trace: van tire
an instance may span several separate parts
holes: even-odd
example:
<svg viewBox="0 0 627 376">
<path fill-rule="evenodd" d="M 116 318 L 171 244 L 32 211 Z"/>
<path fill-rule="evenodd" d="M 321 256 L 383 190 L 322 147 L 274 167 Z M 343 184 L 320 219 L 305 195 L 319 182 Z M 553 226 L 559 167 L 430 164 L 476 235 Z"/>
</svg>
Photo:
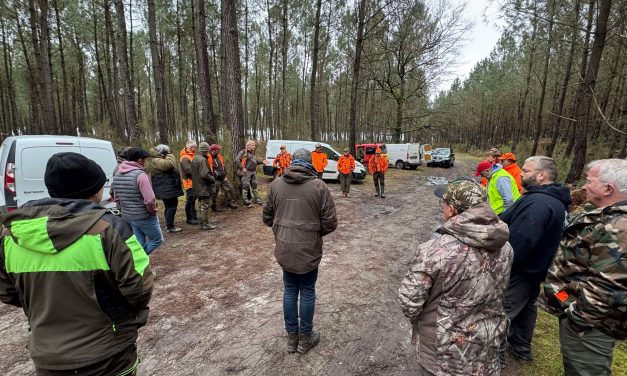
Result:
<svg viewBox="0 0 627 376">
<path fill-rule="evenodd" d="M 403 168 L 404 170 L 405 165 L 403 161 L 399 160 L 400 161 L 397 161 L 395 165 L 396 167 L 397 168 L 402 170 Z"/>
</svg>

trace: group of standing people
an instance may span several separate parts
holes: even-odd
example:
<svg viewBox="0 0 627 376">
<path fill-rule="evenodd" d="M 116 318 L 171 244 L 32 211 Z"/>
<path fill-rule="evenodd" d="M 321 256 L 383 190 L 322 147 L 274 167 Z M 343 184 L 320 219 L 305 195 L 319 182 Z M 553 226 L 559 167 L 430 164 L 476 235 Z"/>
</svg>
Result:
<svg viewBox="0 0 627 376">
<path fill-rule="evenodd" d="M 611 159 L 589 163 L 584 191 L 591 206 L 582 213 L 569 217 L 567 213 L 571 200 L 569 189 L 557 183 L 558 170 L 555 162 L 549 157 L 535 156 L 527 159 L 520 170 L 519 179 L 523 193 L 518 193 L 517 180 L 498 163 L 480 162 L 476 173 L 486 178 L 485 187 L 464 177 L 435 192 L 441 200 L 445 224 L 437 229 L 433 239 L 420 245 L 399 290 L 402 309 L 413 325 L 412 343 L 418 340 L 423 375 L 473 374 L 496 375 L 506 366 L 506 352 L 523 361 L 533 361 L 531 346 L 536 321 L 538 298 L 549 311 L 559 317 L 560 344 L 565 375 L 611 375 L 612 357 L 616 341 L 627 338 L 627 160 Z M 515 155 L 507 153 L 501 157 L 515 163 Z"/>
</svg>

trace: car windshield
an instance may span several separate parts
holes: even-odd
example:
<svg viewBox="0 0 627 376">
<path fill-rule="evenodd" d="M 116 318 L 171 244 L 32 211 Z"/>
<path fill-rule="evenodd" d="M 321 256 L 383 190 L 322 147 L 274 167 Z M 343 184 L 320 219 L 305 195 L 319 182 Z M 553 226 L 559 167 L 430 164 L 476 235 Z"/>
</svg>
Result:
<svg viewBox="0 0 627 376">
<path fill-rule="evenodd" d="M 450 153 L 450 149 L 448 148 L 436 148 L 438 149 L 434 149 L 431 154 L 434 155 L 449 155 Z"/>
</svg>

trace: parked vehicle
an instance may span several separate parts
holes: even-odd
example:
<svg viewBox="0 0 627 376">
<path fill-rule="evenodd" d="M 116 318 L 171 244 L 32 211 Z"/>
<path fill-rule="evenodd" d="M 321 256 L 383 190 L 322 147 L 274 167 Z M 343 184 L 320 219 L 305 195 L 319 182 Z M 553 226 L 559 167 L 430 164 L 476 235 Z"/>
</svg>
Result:
<svg viewBox="0 0 627 376">
<path fill-rule="evenodd" d="M 103 169 L 107 175 L 103 197 L 103 201 L 107 201 L 109 197 L 109 189 L 117 162 L 115 153 L 111 142 L 90 138 L 66 136 L 30 135 L 32 136 L 17 136 L 7 137 L 0 147 L 0 180 L 4 184 L 0 191 L 0 212 L 4 214 L 13 211 L 27 202 L 32 200 L 44 198 L 49 196 L 44 181 L 44 175 L 48 159 L 53 155 L 60 152 L 74 152 L 82 154 L 98 163 Z"/>
<path fill-rule="evenodd" d="M 356 155 L 358 160 L 362 161 L 362 163 L 367 164 L 370 159 L 375 153 L 376 147 L 380 147 L 382 149 L 382 153 L 387 154 L 388 160 L 390 165 L 402 169 L 406 168 L 415 169 L 424 162 L 427 162 L 431 160 L 430 149 L 431 151 L 431 147 L 428 143 L 423 145 L 416 143 L 407 143 L 405 144 L 362 144 L 356 145 Z"/>
<path fill-rule="evenodd" d="M 433 166 L 438 165 L 443 166 L 448 168 L 454 166 L 455 159 L 455 155 L 452 148 L 437 148 L 432 150 L 432 160 L 426 166 Z"/>
<path fill-rule="evenodd" d="M 290 154 L 301 148 L 311 151 L 315 150 L 316 141 L 288 140 L 269 140 L 266 145 L 266 157 L 267 163 L 263 168 L 264 174 L 270 176 L 276 176 L 276 167 L 273 166 L 274 157 L 279 153 L 281 145 L 285 145 Z M 323 180 L 339 180 L 339 173 L 337 170 L 337 162 L 341 154 L 330 145 L 321 142 L 322 150 L 326 153 L 328 160 L 328 164 L 324 170 L 323 176 Z M 367 174 L 367 170 L 361 163 L 356 161 L 355 168 L 353 172 L 353 180 L 364 180 Z"/>
</svg>

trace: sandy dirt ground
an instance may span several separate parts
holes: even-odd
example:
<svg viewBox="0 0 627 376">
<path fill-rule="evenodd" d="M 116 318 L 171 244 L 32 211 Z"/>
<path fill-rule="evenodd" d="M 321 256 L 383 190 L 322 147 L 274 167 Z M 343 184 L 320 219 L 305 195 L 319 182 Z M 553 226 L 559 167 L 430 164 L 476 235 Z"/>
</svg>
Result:
<svg viewBox="0 0 627 376">
<path fill-rule="evenodd" d="M 397 289 L 418 244 L 426 240 L 442 222 L 440 209 L 428 177 L 433 176 L 449 179 L 470 174 L 472 167 L 469 162 L 458 161 L 451 169 L 421 167 L 416 171 L 391 169 L 386 176 L 386 199 L 375 198 L 371 176 L 365 182 L 352 185 L 351 198 L 342 198 L 337 182 L 328 182 L 337 207 L 339 226 L 335 232 L 324 238 L 324 254 L 319 270 L 314 324 L 321 334 L 321 343 L 305 356 L 285 352 L 286 335 L 283 328 L 282 303 L 282 273 L 273 256 L 274 241 L 271 230 L 261 222 L 261 207 L 224 211 L 213 216 L 220 228 L 211 232 L 199 232 L 192 226 L 182 224 L 184 231 L 178 234 L 165 234 L 166 241 L 150 258 L 157 275 L 148 325 L 141 329 L 138 343 L 141 360 L 139 375 L 417 375 L 419 367 L 417 356 L 410 343 L 411 330 L 398 305 Z M 0 375 L 31 375 L 34 371 L 26 349 L 28 326 L 21 310 L 2 305 L 0 311 Z M 518 368 L 514 363 L 502 374 L 519 375 Z M 269 180 L 260 177 L 260 191 L 264 194 Z M 182 203 L 177 217 L 182 218 Z"/>
</svg>

